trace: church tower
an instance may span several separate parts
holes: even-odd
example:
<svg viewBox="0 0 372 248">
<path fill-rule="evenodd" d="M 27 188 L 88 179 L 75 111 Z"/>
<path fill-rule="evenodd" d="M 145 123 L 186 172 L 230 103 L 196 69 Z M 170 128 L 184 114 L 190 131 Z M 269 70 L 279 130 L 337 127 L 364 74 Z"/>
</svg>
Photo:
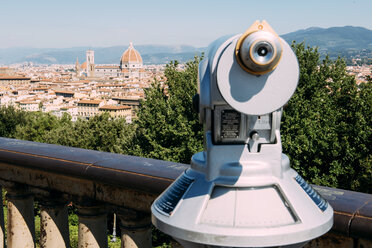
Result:
<svg viewBox="0 0 372 248">
<path fill-rule="evenodd" d="M 80 74 L 80 65 L 78 59 L 78 57 L 77 57 L 75 65 L 76 76 L 78 77 Z"/>
<path fill-rule="evenodd" d="M 92 50 L 87 50 L 86 53 L 87 70 L 87 76 L 90 77 L 94 77 L 95 66 L 94 61 L 94 51 Z"/>
</svg>

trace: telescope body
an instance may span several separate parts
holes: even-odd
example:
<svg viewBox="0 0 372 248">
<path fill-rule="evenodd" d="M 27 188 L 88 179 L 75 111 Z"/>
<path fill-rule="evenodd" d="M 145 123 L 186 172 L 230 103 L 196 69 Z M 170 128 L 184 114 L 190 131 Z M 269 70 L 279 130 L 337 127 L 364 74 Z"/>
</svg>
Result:
<svg viewBox="0 0 372 248">
<path fill-rule="evenodd" d="M 152 205 L 152 222 L 157 228 L 173 237 L 185 247 L 300 247 L 310 240 L 323 235 L 333 226 L 333 209 L 295 170 L 291 169 L 289 159 L 282 151 L 280 135 L 280 120 L 283 107 L 294 93 L 298 83 L 299 69 L 296 57 L 289 45 L 275 33 L 265 21 L 255 23 L 243 34 L 218 39 L 209 46 L 207 55 L 199 64 L 199 111 L 200 121 L 204 126 L 204 150 L 194 155 L 191 161 L 191 165 Z"/>
</svg>

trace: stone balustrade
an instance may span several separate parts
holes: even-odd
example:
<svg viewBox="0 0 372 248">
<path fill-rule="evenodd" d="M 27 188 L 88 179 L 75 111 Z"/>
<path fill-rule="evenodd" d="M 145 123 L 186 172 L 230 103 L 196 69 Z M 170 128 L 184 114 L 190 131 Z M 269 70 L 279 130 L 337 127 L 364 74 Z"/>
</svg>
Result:
<svg viewBox="0 0 372 248">
<path fill-rule="evenodd" d="M 34 201 L 40 205 L 40 247 L 70 247 L 68 216 L 68 204 L 73 204 L 76 208 L 79 221 L 78 228 L 78 247 L 108 247 L 107 228 L 107 215 L 114 213 L 120 221 L 121 247 L 141 247 L 145 248 L 152 247 L 151 240 L 151 217 L 150 207 L 155 198 L 186 169 L 188 165 L 138 157 L 25 141 L 4 138 L 0 138 L 0 186 L 6 191 L 7 207 L 7 224 L 5 228 L 3 211 L 0 211 L 0 247 L 16 248 L 21 247 L 35 247 L 35 232 Z M 331 233 L 309 243 L 307 247 L 372 247 L 372 195 L 324 187 L 314 186 L 318 191 L 328 200 L 335 210 L 335 223 Z"/>
</svg>

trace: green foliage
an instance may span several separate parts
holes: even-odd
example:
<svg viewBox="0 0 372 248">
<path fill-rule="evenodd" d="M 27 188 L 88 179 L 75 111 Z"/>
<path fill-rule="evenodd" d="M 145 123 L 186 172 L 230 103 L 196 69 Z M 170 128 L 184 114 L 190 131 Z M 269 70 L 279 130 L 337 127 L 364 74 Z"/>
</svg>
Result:
<svg viewBox="0 0 372 248">
<path fill-rule="evenodd" d="M 70 224 L 69 226 L 70 242 L 70 247 L 73 248 L 77 248 L 78 246 L 78 228 L 77 224 L 76 226 Z"/>
<path fill-rule="evenodd" d="M 77 212 L 76 207 L 72 206 L 69 206 L 68 209 L 68 216 L 69 230 L 70 242 L 70 246 L 71 248 L 75 248 L 78 247 L 78 217 L 76 213 Z"/>
<path fill-rule="evenodd" d="M 160 82 L 155 82 L 150 89 L 146 90 L 146 100 L 141 102 L 141 107 L 138 112 L 137 128 L 133 146 L 133 154 L 135 155 L 178 162 L 185 163 L 189 163 L 192 155 L 202 149 L 202 127 L 199 123 L 197 114 L 192 110 L 192 97 L 197 93 L 197 76 L 198 66 L 200 59 L 196 57 L 193 61 L 187 63 L 185 70 L 177 70 L 178 62 L 172 62 L 166 66 L 165 75 L 167 79 L 163 86 Z"/>
<path fill-rule="evenodd" d="M 20 110 L 16 110 L 14 107 L 11 106 L 7 107 L 0 107 L 0 137 L 11 137 L 14 133 L 17 126 L 18 125 L 23 125 L 27 122 L 26 121 L 27 112 L 22 111 Z"/>
<path fill-rule="evenodd" d="M 371 137 L 372 98 L 371 81 L 358 87 L 353 77 L 347 74 L 344 61 L 340 59 L 332 61 L 327 57 L 320 63 L 317 49 L 305 48 L 303 44 L 298 44 L 293 46 L 300 65 L 300 78 L 298 87 L 283 114 L 281 133 L 284 152 L 289 155 L 292 167 L 312 183 L 322 185 L 366 192 L 372 192 Z"/>
<path fill-rule="evenodd" d="M 41 220 L 40 215 L 35 215 L 35 239 L 36 247 L 40 247 L 39 243 L 40 241 L 41 232 L 40 228 L 40 224 Z"/>
<path fill-rule="evenodd" d="M 65 114 L 60 118 L 59 118 L 47 113 L 37 112 L 27 114 L 25 124 L 19 124 L 15 129 L 15 131 L 12 137 L 20 139 L 69 146 L 118 153 L 126 153 L 129 148 L 129 143 L 131 142 L 134 130 L 134 125 L 125 124 L 125 119 L 111 119 L 107 113 L 93 117 L 89 120 L 78 119 L 75 123 L 71 121 L 71 117 L 67 114 Z"/>
<path fill-rule="evenodd" d="M 116 241 L 114 242 L 112 242 L 112 235 L 108 235 L 108 248 L 121 248 L 121 241 L 120 237 L 116 237 Z"/>
<path fill-rule="evenodd" d="M 48 133 L 52 132 L 56 129 L 61 125 L 65 124 L 65 122 L 52 115 L 48 113 L 35 112 L 33 113 L 27 113 L 25 120 L 25 124 L 17 125 L 14 135 L 14 138 L 34 141 L 39 142 L 45 142 L 45 137 Z"/>
</svg>

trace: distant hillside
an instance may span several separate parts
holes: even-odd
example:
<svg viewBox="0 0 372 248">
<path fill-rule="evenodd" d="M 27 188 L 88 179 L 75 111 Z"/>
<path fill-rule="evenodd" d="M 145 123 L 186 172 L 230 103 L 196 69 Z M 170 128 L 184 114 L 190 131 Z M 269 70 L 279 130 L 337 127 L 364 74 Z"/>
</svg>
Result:
<svg viewBox="0 0 372 248">
<path fill-rule="evenodd" d="M 359 50 L 366 49 L 372 49 L 372 30 L 360 27 L 344 26 L 346 27 L 334 27 L 325 29 L 323 28 L 310 28 L 282 35 L 283 38 L 288 42 L 295 40 L 298 42 L 304 41 L 311 46 L 317 46 L 324 50 L 332 51 L 336 50 L 351 49 L 355 49 Z"/>
<path fill-rule="evenodd" d="M 349 58 L 359 55 L 362 57 L 372 58 L 372 30 L 360 27 L 346 26 L 344 27 L 320 28 L 314 27 L 286 34 L 281 36 L 289 43 L 295 41 L 298 43 L 303 42 L 307 45 L 314 47 L 314 46 L 318 47 L 321 54 L 329 54 L 333 58 L 339 56 Z"/>
<path fill-rule="evenodd" d="M 305 41 L 306 45 L 319 47 L 320 54 L 328 54 L 333 58 L 340 56 L 349 60 L 356 57 L 361 58 L 368 62 L 372 60 L 372 30 L 360 27 L 345 26 L 345 27 L 320 28 L 314 27 L 289 33 L 281 36 L 290 44 L 295 40 L 298 43 Z M 26 62 L 30 62 L 44 64 L 74 64 L 78 56 L 80 64 L 85 61 L 85 51 L 91 49 L 95 51 L 95 62 L 98 64 L 118 64 L 121 56 L 128 46 L 114 46 L 112 47 L 78 47 L 58 49 L 50 48 L 39 49 L 29 48 L 20 48 L 0 49 L 0 64 L 9 64 Z M 200 55 L 207 48 L 197 48 L 192 46 L 178 45 L 180 46 L 160 45 L 135 45 L 135 48 L 140 52 L 145 64 L 165 64 L 172 60 L 177 60 L 180 62 L 185 62 L 191 59 L 196 55 Z"/>
</svg>

